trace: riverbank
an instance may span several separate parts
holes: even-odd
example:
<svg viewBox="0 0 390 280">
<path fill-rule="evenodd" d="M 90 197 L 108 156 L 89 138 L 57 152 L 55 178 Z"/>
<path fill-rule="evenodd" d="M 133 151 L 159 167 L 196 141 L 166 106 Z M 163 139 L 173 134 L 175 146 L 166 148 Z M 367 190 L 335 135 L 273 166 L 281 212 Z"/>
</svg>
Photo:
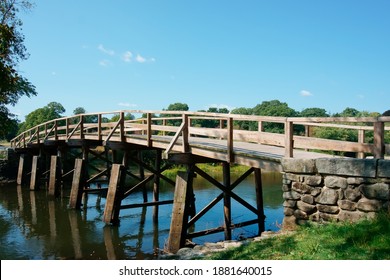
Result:
<svg viewBox="0 0 390 280">
<path fill-rule="evenodd" d="M 206 244 L 202 246 L 195 246 L 193 249 L 185 248 L 170 258 L 187 259 L 235 260 L 259 260 L 263 259 L 270 260 L 386 260 L 390 259 L 390 213 L 380 213 L 376 218 L 369 220 L 365 220 L 355 223 L 346 222 L 340 223 L 333 222 L 326 224 L 308 224 L 304 226 L 300 226 L 296 231 L 280 231 L 279 233 L 265 232 L 262 237 L 241 241 L 223 242 L 211 244 Z"/>
</svg>

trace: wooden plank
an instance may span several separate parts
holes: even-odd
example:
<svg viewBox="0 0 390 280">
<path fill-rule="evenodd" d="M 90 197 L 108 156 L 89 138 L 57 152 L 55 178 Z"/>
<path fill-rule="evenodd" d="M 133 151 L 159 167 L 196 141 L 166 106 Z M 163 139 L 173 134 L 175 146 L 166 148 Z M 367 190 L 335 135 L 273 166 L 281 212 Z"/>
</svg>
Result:
<svg viewBox="0 0 390 280">
<path fill-rule="evenodd" d="M 83 185 L 82 187 L 83 170 L 83 166 L 84 162 L 83 159 L 76 159 L 75 162 L 74 172 L 73 177 L 71 191 L 70 196 L 69 207 L 72 209 L 80 209 L 81 207 L 82 193 Z"/>
<path fill-rule="evenodd" d="M 121 197 L 119 196 L 119 192 L 118 188 L 120 187 L 121 171 L 121 164 L 113 164 L 112 167 L 109 184 L 106 200 L 105 208 L 104 210 L 103 221 L 107 224 L 111 223 L 116 224 L 119 222 L 119 211 L 120 201 Z"/>
<path fill-rule="evenodd" d="M 186 201 L 189 177 L 189 173 L 179 171 L 176 178 L 176 183 L 174 195 L 174 200 L 173 205 L 171 222 L 170 231 L 166 248 L 168 252 L 172 253 L 176 253 L 180 248 L 184 246 L 185 242 L 185 238 L 187 229 L 188 217 L 186 211 Z"/>
<path fill-rule="evenodd" d="M 293 156 L 293 150 L 294 146 L 293 139 L 293 123 L 289 121 L 286 121 L 285 126 L 285 155 L 284 153 L 285 158 L 292 158 Z"/>
</svg>

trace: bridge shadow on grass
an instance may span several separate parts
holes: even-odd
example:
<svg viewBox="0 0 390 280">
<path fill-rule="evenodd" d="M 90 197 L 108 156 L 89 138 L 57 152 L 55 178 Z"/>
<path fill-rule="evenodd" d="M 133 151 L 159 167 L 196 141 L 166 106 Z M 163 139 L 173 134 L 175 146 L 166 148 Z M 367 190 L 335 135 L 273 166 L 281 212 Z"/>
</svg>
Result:
<svg viewBox="0 0 390 280">
<path fill-rule="evenodd" d="M 315 224 L 309 224 L 301 227 L 295 232 L 288 234 L 282 234 L 275 237 L 262 240 L 258 242 L 251 242 L 235 249 L 225 251 L 211 256 L 211 259 L 238 259 L 251 260 L 255 259 L 284 260 L 386 260 L 390 259 L 390 214 L 382 213 L 372 220 L 364 220 L 357 223 L 333 223 L 321 225 Z"/>
</svg>

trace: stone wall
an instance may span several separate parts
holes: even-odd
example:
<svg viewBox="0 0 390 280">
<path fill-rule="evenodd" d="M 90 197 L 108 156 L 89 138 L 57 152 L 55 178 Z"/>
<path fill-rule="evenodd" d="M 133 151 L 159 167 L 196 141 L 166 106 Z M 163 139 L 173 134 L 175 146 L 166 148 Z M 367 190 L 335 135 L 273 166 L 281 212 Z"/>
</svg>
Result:
<svg viewBox="0 0 390 280">
<path fill-rule="evenodd" d="M 364 159 L 321 158 L 312 160 L 303 159 L 284 159 L 282 163 L 284 173 L 283 178 L 284 217 L 283 228 L 288 229 L 294 228 L 297 224 L 301 224 L 307 221 L 314 221 L 318 222 L 329 221 L 356 221 L 363 218 L 370 218 L 375 216 L 377 212 L 383 209 L 390 211 L 389 195 L 390 175 L 390 160 Z"/>
<path fill-rule="evenodd" d="M 0 160 L 0 182 L 8 182 L 13 181 L 16 179 L 18 167 L 18 163 L 19 155 L 15 153 L 13 149 L 5 149 L 0 152 L 6 156 L 2 156 Z"/>
</svg>

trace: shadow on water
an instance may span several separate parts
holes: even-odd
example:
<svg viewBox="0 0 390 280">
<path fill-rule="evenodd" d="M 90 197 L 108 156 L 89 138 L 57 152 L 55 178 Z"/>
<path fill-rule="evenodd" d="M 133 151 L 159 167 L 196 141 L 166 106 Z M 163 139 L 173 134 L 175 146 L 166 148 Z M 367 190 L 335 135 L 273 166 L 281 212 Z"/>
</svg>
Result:
<svg viewBox="0 0 390 280">
<path fill-rule="evenodd" d="M 81 211 L 68 209 L 69 195 L 69 186 L 63 189 L 61 197 L 51 200 L 44 189 L 34 192 L 25 186 L 21 187 L 14 184 L 0 185 L 0 259 L 155 259 L 165 244 L 168 237 L 171 218 L 171 205 L 160 205 L 158 223 L 153 223 L 153 208 L 145 208 L 125 209 L 120 212 L 120 226 L 107 226 L 102 221 L 105 202 L 105 197 L 97 194 L 88 194 L 84 199 Z M 281 174 L 275 173 L 263 173 L 263 186 L 264 208 L 266 219 L 266 230 L 278 231 L 283 218 L 281 180 Z M 220 190 L 200 178 L 196 178 L 194 184 L 196 200 L 196 207 L 198 211 L 220 194 Z M 223 225 L 223 206 L 221 201 L 196 223 L 196 231 Z M 255 205 L 255 192 L 253 177 L 249 177 L 233 191 L 251 204 Z M 233 200 L 232 221 L 236 223 L 245 220 L 252 219 L 252 213 Z M 237 229 L 233 230 L 233 238 L 238 239 L 257 235 L 257 225 Z M 166 200 L 173 199 L 173 187 L 162 184 L 160 192 L 160 200 Z M 194 243 L 214 242 L 223 240 L 223 233 L 194 239 Z M 143 197 L 141 192 L 133 194 L 122 203 L 127 204 L 142 201 Z M 218 174 L 215 178 L 222 180 Z"/>
</svg>

